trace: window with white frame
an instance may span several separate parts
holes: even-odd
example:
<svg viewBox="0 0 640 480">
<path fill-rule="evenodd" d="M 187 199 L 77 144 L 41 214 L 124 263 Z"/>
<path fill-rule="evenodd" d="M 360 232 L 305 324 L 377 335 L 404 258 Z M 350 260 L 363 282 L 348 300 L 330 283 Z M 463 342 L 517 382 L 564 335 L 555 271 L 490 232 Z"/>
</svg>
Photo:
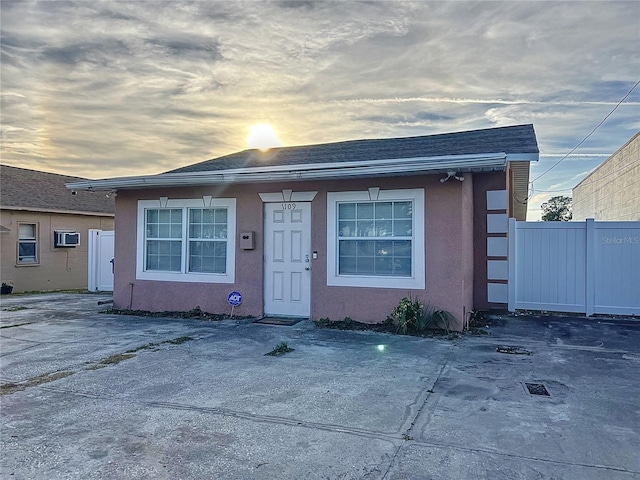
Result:
<svg viewBox="0 0 640 480">
<path fill-rule="evenodd" d="M 143 279 L 190 282 L 233 283 L 235 275 L 235 199 L 212 199 L 210 205 L 205 206 L 203 199 L 191 200 L 177 200 L 169 199 L 163 207 L 158 200 L 142 200 L 138 202 L 138 229 L 137 278 Z"/>
<path fill-rule="evenodd" d="M 327 218 L 328 226 L 327 249 L 328 285 L 398 288 L 424 288 L 425 283 L 424 250 L 424 189 L 407 189 L 405 190 L 381 190 L 373 200 L 368 191 L 358 192 L 342 192 L 328 193 Z"/>
<path fill-rule="evenodd" d="M 18 244 L 17 263 L 21 265 L 30 264 L 38 264 L 38 244 L 37 237 L 38 225 L 34 223 L 18 223 Z"/>
</svg>

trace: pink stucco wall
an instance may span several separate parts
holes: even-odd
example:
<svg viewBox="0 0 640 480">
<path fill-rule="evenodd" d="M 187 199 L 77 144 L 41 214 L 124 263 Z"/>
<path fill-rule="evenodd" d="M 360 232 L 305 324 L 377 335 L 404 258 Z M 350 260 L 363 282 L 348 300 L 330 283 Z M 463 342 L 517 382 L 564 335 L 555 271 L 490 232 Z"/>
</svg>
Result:
<svg viewBox="0 0 640 480">
<path fill-rule="evenodd" d="M 263 311 L 263 204 L 257 193 L 280 192 L 284 189 L 319 192 L 312 203 L 312 251 L 318 251 L 318 259 L 312 261 L 312 281 L 311 310 L 313 318 L 327 317 L 336 320 L 346 317 L 365 322 L 382 322 L 401 298 L 408 294 L 454 314 L 456 318 L 455 329 L 462 329 L 465 314 L 473 308 L 474 230 L 473 226 L 474 194 L 472 175 L 466 175 L 465 182 L 451 180 L 443 184 L 436 175 L 426 176 L 383 178 L 325 182 L 300 182 L 288 184 L 239 185 L 227 187 L 200 187 L 128 191 L 118 192 L 116 207 L 116 251 L 114 307 L 156 311 L 186 311 L 198 306 L 205 311 L 217 313 L 230 312 L 226 294 L 235 288 L 243 292 L 243 304 L 235 310 L 238 315 L 261 315 Z M 425 188 L 426 289 L 409 292 L 403 289 L 344 287 L 331 287 L 326 285 L 326 192 L 361 191 L 377 186 L 382 189 Z M 256 250 L 245 251 L 236 246 L 236 284 L 174 283 L 135 279 L 137 200 L 142 199 L 156 199 L 163 195 L 172 198 L 200 198 L 204 195 L 237 199 L 237 235 L 244 231 L 256 231 Z"/>
</svg>

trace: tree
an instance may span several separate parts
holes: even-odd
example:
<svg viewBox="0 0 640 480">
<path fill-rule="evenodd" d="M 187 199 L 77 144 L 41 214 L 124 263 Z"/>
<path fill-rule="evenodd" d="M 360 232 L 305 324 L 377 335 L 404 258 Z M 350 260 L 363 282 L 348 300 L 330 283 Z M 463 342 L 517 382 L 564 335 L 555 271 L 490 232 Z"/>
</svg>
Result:
<svg viewBox="0 0 640 480">
<path fill-rule="evenodd" d="M 568 221 L 572 219 L 572 198 L 565 196 L 554 196 L 544 203 L 541 206 L 543 213 L 541 217 L 543 221 Z"/>
</svg>

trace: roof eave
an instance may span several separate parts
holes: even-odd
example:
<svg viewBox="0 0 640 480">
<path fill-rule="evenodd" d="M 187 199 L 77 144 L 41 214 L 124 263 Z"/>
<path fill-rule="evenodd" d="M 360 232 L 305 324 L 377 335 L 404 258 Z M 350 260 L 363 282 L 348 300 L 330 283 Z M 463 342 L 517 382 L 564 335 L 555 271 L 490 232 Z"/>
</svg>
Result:
<svg viewBox="0 0 640 480">
<path fill-rule="evenodd" d="M 71 190 L 83 190 L 102 191 L 218 184 L 253 183 L 305 180 L 331 180 L 358 177 L 372 177 L 384 175 L 439 174 L 452 170 L 463 173 L 474 172 L 501 171 L 505 169 L 508 156 L 503 152 L 477 155 L 460 155 L 395 159 L 387 159 L 365 162 L 345 162 L 257 167 L 200 172 L 172 173 L 144 176 L 73 182 L 67 183 L 66 187 Z"/>
<path fill-rule="evenodd" d="M 88 211 L 84 210 L 75 210 L 56 208 L 46 208 L 25 206 L 21 206 L 1 205 L 0 210 L 13 211 L 22 211 L 40 213 L 70 214 L 72 215 L 89 216 L 115 217 L 115 213 L 111 212 Z"/>
</svg>

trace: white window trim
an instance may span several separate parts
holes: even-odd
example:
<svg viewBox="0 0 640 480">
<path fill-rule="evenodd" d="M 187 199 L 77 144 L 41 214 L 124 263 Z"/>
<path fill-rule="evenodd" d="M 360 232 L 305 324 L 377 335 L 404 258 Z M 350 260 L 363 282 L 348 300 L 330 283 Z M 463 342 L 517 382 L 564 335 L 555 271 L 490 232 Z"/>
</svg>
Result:
<svg viewBox="0 0 640 480">
<path fill-rule="evenodd" d="M 136 278 L 142 280 L 151 280 L 175 282 L 208 283 L 235 283 L 236 221 L 236 198 L 214 198 L 207 202 L 202 199 L 167 199 L 163 198 L 159 200 L 138 200 L 137 230 L 136 271 Z M 183 269 L 186 269 L 188 248 L 188 208 L 227 208 L 227 245 L 226 274 L 191 272 L 144 271 L 145 259 L 145 213 L 146 209 L 180 208 L 184 209 L 183 215 L 182 254 Z"/>
<path fill-rule="evenodd" d="M 338 262 L 337 247 L 338 243 L 337 226 L 337 204 L 343 202 L 372 202 L 370 191 L 344 192 L 327 192 L 327 286 L 343 286 L 381 288 L 410 289 L 424 289 L 426 284 L 425 275 L 425 222 L 424 189 L 402 189 L 400 190 L 380 190 L 377 197 L 377 201 L 413 201 L 412 277 L 373 276 L 353 275 L 338 275 Z"/>
</svg>

